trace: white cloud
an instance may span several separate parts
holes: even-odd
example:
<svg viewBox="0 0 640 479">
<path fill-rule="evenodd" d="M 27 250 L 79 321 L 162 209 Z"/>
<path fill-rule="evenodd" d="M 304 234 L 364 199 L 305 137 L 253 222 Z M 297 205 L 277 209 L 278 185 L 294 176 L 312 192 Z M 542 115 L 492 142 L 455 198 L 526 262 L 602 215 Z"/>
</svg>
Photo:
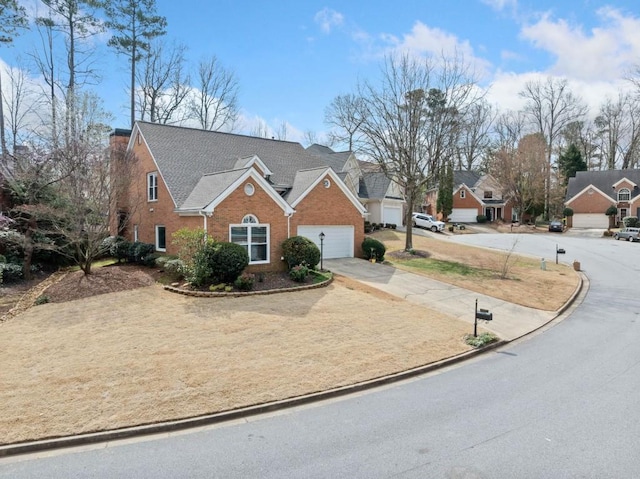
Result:
<svg viewBox="0 0 640 479">
<path fill-rule="evenodd" d="M 397 52 L 406 53 L 418 56 L 439 56 L 443 55 L 448 58 L 452 58 L 455 56 L 462 56 L 465 62 L 469 64 L 477 74 L 484 75 L 490 67 L 490 62 L 475 55 L 474 50 L 470 43 L 465 40 L 461 40 L 456 36 L 438 28 L 432 28 L 418 21 L 414 25 L 410 33 L 403 35 L 402 39 L 390 34 L 385 34 L 381 35 L 382 40 L 389 45 L 391 45 L 391 49 Z"/>
<path fill-rule="evenodd" d="M 340 13 L 334 10 L 325 7 L 325 8 L 315 14 L 314 20 L 320 27 L 323 32 L 329 34 L 334 27 L 342 25 L 344 21 L 344 16 Z"/>
<path fill-rule="evenodd" d="M 611 8 L 604 8 L 597 12 L 602 24 L 586 32 L 581 25 L 572 25 L 563 19 L 554 20 L 548 13 L 544 15 L 537 22 L 523 27 L 521 36 L 532 43 L 535 47 L 548 52 L 557 59 L 550 69 L 549 73 L 587 81 L 616 80 L 640 58 L 640 39 L 637 33 L 640 29 L 640 19 L 633 17 L 626 17 L 618 10 Z"/>
<path fill-rule="evenodd" d="M 482 0 L 482 4 L 483 3 L 489 6 L 498 11 L 502 11 L 509 7 L 515 10 L 517 7 L 517 0 Z"/>
<path fill-rule="evenodd" d="M 541 72 L 530 72 L 519 74 L 511 72 L 497 71 L 487 95 L 487 100 L 498 107 L 501 112 L 509 110 L 518 111 L 523 109 L 526 101 L 518 95 L 529 81 L 546 81 L 548 74 Z M 602 103 L 607 97 L 616 98 L 619 92 L 631 89 L 631 84 L 621 79 L 614 81 L 590 81 L 578 79 L 568 79 L 568 85 L 571 92 L 582 99 L 588 105 L 590 118 L 592 121 L 597 114 Z"/>
</svg>

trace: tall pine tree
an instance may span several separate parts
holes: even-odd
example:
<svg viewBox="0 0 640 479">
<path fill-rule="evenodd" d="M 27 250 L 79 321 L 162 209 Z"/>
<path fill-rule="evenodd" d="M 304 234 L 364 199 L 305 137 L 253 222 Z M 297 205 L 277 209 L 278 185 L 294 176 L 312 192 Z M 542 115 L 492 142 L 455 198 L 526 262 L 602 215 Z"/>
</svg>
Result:
<svg viewBox="0 0 640 479">
<path fill-rule="evenodd" d="M 558 159 L 558 164 L 562 177 L 562 183 L 565 187 L 567 185 L 570 177 L 575 177 L 577 171 L 587 171 L 587 165 L 578 147 L 572 143 L 563 154 L 560 155 Z"/>
<path fill-rule="evenodd" d="M 447 162 L 446 166 L 441 169 L 438 188 L 437 204 L 436 206 L 437 212 L 442 213 L 443 219 L 441 220 L 446 221 L 448 217 L 452 212 L 453 202 L 453 189 L 454 185 L 453 176 L 453 170 L 451 162 Z"/>
</svg>

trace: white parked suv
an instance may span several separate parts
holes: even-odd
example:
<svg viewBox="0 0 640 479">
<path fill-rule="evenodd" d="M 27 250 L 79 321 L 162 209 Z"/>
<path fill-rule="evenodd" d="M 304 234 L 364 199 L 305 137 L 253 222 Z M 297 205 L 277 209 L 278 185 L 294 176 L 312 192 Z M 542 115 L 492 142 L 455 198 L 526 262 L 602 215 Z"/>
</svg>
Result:
<svg viewBox="0 0 640 479">
<path fill-rule="evenodd" d="M 445 227 L 445 223 L 437 220 L 431 216 L 426 214 L 413 212 L 412 217 L 412 222 L 414 227 L 424 228 L 429 229 L 434 232 L 442 232 Z"/>
</svg>

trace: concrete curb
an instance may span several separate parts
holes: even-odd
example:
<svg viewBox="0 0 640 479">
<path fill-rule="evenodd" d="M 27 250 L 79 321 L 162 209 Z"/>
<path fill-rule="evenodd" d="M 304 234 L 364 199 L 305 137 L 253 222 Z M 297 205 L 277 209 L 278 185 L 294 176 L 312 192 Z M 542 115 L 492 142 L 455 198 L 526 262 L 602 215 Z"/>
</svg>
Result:
<svg viewBox="0 0 640 479">
<path fill-rule="evenodd" d="M 0 446 L 0 458 L 57 449 L 88 445 L 136 437 L 177 431 L 216 424 L 241 418 L 254 416 L 283 409 L 339 397 L 412 378 L 442 368 L 453 365 L 496 349 L 526 336 L 547 326 L 554 321 L 571 306 L 582 290 L 585 277 L 580 271 L 580 282 L 573 294 L 549 321 L 528 333 L 509 341 L 499 341 L 480 349 L 476 349 L 432 363 L 403 371 L 346 386 L 237 409 L 206 415 L 159 423 L 136 426 L 100 432 L 52 438 L 35 441 L 18 443 Z"/>
</svg>

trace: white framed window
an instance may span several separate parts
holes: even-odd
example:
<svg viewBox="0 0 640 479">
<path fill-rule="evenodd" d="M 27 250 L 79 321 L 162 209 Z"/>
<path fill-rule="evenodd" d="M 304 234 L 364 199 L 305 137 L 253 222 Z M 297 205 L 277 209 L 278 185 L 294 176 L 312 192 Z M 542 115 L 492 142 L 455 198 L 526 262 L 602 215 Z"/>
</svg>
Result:
<svg viewBox="0 0 640 479">
<path fill-rule="evenodd" d="M 134 232 L 134 242 L 140 241 L 139 240 L 139 226 L 138 224 L 134 224 L 134 228 L 133 226 Z"/>
<path fill-rule="evenodd" d="M 623 188 L 618 191 L 618 201 L 620 202 L 625 201 L 629 201 L 630 199 L 630 190 L 626 188 Z"/>
<path fill-rule="evenodd" d="M 147 181 L 148 201 L 158 201 L 158 176 L 157 172 L 152 172 L 147 174 Z"/>
<path fill-rule="evenodd" d="M 460 192 L 460 198 L 463 199 L 466 197 L 466 191 L 463 189 L 461 189 Z"/>
<path fill-rule="evenodd" d="M 229 234 L 231 242 L 242 245 L 247 251 L 250 264 L 264 264 L 270 262 L 269 244 L 270 232 L 269 224 L 260 224 L 256 216 L 252 215 L 246 215 L 243 219 L 241 224 L 231 225 Z"/>
<path fill-rule="evenodd" d="M 166 229 L 164 225 L 155 225 L 155 249 L 162 252 L 166 251 Z"/>
</svg>

